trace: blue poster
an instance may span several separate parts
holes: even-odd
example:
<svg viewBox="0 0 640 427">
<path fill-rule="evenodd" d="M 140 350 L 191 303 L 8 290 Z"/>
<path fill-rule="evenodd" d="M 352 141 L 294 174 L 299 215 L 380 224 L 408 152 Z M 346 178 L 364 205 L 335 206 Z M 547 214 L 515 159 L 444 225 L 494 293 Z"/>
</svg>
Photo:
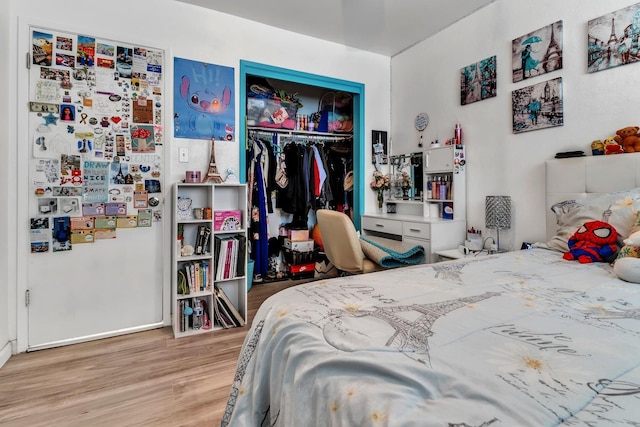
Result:
<svg viewBox="0 0 640 427">
<path fill-rule="evenodd" d="M 174 137 L 179 138 L 227 140 L 234 140 L 235 126 L 234 79 L 234 68 L 183 59 L 175 57 L 174 62 Z"/>
</svg>

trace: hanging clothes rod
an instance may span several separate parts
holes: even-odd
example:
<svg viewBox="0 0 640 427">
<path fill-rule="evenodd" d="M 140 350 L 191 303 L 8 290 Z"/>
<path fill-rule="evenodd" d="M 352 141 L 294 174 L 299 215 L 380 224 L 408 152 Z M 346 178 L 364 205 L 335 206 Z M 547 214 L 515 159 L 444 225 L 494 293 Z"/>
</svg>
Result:
<svg viewBox="0 0 640 427">
<path fill-rule="evenodd" d="M 328 141 L 340 141 L 353 138 L 353 135 L 336 135 L 312 133 L 303 131 L 290 131 L 279 129 L 270 130 L 268 129 L 249 129 L 249 135 L 256 136 L 260 135 L 270 137 L 277 133 L 281 141 L 286 138 L 288 140 L 301 140 Z"/>
</svg>

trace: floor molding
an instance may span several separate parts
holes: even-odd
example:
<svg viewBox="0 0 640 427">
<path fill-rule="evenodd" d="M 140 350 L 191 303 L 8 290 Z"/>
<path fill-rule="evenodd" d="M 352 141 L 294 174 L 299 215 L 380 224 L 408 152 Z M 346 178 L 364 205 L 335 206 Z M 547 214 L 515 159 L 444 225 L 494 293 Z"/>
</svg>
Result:
<svg viewBox="0 0 640 427">
<path fill-rule="evenodd" d="M 0 368 L 8 361 L 12 354 L 12 346 L 10 341 L 7 341 L 4 346 L 0 351 Z"/>
</svg>

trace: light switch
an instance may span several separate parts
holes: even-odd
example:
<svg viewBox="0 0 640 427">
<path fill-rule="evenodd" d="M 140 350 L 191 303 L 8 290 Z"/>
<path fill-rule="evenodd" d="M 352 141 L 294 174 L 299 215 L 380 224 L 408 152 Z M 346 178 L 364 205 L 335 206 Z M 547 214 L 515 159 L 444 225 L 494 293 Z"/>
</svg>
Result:
<svg viewBox="0 0 640 427">
<path fill-rule="evenodd" d="M 179 162 L 180 162 L 184 163 L 189 161 L 188 158 L 188 149 L 186 148 L 179 148 Z"/>
</svg>

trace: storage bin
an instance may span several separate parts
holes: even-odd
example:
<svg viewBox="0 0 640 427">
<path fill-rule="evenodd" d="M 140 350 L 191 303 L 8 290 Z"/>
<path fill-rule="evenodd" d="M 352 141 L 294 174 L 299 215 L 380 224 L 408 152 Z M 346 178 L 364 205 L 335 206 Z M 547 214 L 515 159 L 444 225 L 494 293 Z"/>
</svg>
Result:
<svg viewBox="0 0 640 427">
<path fill-rule="evenodd" d="M 353 132 L 353 109 L 352 96 L 344 92 L 335 92 L 331 91 L 324 94 L 319 102 L 320 121 L 318 127 L 318 132 Z"/>
<path fill-rule="evenodd" d="M 253 274 L 255 261 L 250 259 L 247 263 L 247 273 L 246 277 L 247 285 L 247 291 L 251 290 L 252 284 Z"/>
<path fill-rule="evenodd" d="M 265 98 L 247 98 L 247 124 L 250 126 L 257 126 L 292 129 L 295 127 L 295 120 L 298 109 L 298 104 L 293 102 L 285 101 L 280 101 L 279 99 Z"/>
<path fill-rule="evenodd" d="M 305 252 L 301 252 L 284 248 L 283 247 L 282 254 L 283 252 L 283 257 L 286 263 L 292 265 L 303 264 L 310 263 L 315 261 L 315 251 Z"/>
</svg>

